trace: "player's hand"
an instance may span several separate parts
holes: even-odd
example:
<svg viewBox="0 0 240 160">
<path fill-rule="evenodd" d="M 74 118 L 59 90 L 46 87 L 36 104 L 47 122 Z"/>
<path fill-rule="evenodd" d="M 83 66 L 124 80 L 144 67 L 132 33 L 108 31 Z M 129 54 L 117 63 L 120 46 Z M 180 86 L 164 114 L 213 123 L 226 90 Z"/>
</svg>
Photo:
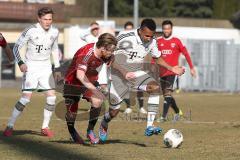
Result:
<svg viewBox="0 0 240 160">
<path fill-rule="evenodd" d="M 21 64 L 19 67 L 21 72 L 24 72 L 22 73 L 27 72 L 28 69 L 26 64 Z"/>
<path fill-rule="evenodd" d="M 59 71 L 55 72 L 54 73 L 54 80 L 55 78 L 56 82 L 59 82 L 64 79 L 63 78 L 61 75 L 61 72 L 57 72 Z"/>
<path fill-rule="evenodd" d="M 196 78 L 197 76 L 197 74 L 195 68 L 191 68 L 193 69 L 190 69 L 190 74 L 191 72 L 192 77 Z"/>
<path fill-rule="evenodd" d="M 172 67 L 172 70 L 171 71 L 180 76 L 185 73 L 185 68 L 180 66 L 176 66 Z"/>
<path fill-rule="evenodd" d="M 134 72 L 127 72 L 125 76 L 125 77 L 127 80 L 131 80 L 136 78 L 136 76 Z"/>
</svg>

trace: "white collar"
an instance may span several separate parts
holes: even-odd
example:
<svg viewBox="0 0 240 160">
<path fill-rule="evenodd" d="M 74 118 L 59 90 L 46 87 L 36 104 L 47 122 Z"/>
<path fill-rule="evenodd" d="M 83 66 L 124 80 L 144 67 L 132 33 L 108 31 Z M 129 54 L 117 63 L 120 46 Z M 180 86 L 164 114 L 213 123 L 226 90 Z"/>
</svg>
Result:
<svg viewBox="0 0 240 160">
<path fill-rule="evenodd" d="M 134 32 L 135 35 L 138 43 L 140 44 L 144 44 L 143 43 L 139 35 L 138 30 L 139 29 L 135 29 Z"/>
</svg>

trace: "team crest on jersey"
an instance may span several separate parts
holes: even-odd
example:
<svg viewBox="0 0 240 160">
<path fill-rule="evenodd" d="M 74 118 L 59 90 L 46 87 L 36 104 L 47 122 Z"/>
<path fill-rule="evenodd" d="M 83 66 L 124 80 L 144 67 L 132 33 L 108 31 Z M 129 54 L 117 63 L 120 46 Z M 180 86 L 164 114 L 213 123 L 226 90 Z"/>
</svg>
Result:
<svg viewBox="0 0 240 160">
<path fill-rule="evenodd" d="M 35 40 L 38 40 L 40 38 L 37 36 L 32 38 Z"/>
<path fill-rule="evenodd" d="M 165 45 L 163 44 L 162 42 L 160 45 L 161 47 Z"/>
<path fill-rule="evenodd" d="M 171 47 L 173 48 L 177 45 L 175 43 L 171 43 Z"/>
</svg>

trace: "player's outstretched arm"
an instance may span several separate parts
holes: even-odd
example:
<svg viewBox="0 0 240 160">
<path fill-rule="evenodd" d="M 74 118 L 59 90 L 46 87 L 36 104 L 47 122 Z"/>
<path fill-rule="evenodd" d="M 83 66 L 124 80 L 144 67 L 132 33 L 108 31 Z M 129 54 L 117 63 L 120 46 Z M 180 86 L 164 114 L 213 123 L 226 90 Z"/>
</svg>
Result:
<svg viewBox="0 0 240 160">
<path fill-rule="evenodd" d="M 196 75 L 197 77 L 196 71 L 193 64 L 189 53 L 185 46 L 182 45 L 181 41 L 179 41 L 180 50 L 185 57 L 186 60 L 190 68 L 190 72 L 193 77 L 196 78 Z"/>
<path fill-rule="evenodd" d="M 113 61 L 112 66 L 113 68 L 117 70 L 122 74 L 124 78 L 128 80 L 133 79 L 137 78 L 135 77 L 137 76 L 133 73 L 135 72 L 129 72 L 120 65 L 118 63 L 114 62 Z"/>
<path fill-rule="evenodd" d="M 156 62 L 159 66 L 160 65 L 165 68 L 173 72 L 178 75 L 180 75 L 184 74 L 184 69 L 181 67 L 177 66 L 173 66 L 173 67 L 168 64 L 160 57 L 156 60 Z"/>
</svg>

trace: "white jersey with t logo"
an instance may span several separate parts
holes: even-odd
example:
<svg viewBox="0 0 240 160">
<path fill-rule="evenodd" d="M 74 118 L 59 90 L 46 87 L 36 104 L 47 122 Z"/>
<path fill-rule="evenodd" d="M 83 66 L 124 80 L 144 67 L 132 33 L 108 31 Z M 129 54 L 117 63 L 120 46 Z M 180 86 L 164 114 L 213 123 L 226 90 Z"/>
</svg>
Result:
<svg viewBox="0 0 240 160">
<path fill-rule="evenodd" d="M 156 40 L 154 39 L 147 43 L 143 43 L 138 33 L 138 29 L 130 31 L 124 31 L 120 32 L 117 38 L 118 42 L 118 44 L 116 54 L 120 53 L 117 51 L 119 51 L 123 50 L 125 52 L 121 52 L 121 53 L 125 53 L 127 59 L 126 62 L 129 63 L 143 63 L 144 61 L 145 55 L 146 57 L 149 53 L 153 58 L 157 58 L 161 56 L 161 52 L 158 49 Z"/>
<path fill-rule="evenodd" d="M 114 52 L 115 56 L 115 61 L 112 63 L 117 63 L 120 67 L 125 69 L 128 72 L 134 72 L 136 77 L 133 81 L 125 79 L 125 75 L 121 75 L 118 69 L 112 68 L 111 74 L 112 78 L 110 89 L 110 100 L 109 100 L 112 109 L 117 109 L 121 106 L 118 104 L 120 104 L 124 98 L 129 98 L 129 92 L 136 90 L 141 90 L 145 91 L 143 86 L 146 86 L 149 82 L 156 81 L 150 74 L 149 76 L 149 70 L 144 71 L 143 67 L 145 58 L 149 54 L 154 58 L 158 58 L 161 56 L 161 52 L 158 49 L 156 40 L 154 39 L 147 43 L 143 43 L 139 35 L 137 29 L 132 31 L 124 31 L 119 34 L 117 38 L 118 42 L 117 46 L 117 50 Z"/>
<path fill-rule="evenodd" d="M 48 30 L 44 30 L 39 23 L 32 25 L 24 30 L 19 38 L 16 43 L 13 50 L 14 55 L 19 66 L 24 63 L 27 65 L 27 72 L 24 73 L 23 77 L 22 90 L 26 92 L 26 91 L 41 90 L 43 91 L 55 88 L 54 80 L 52 73 L 51 54 L 54 62 L 55 68 L 60 66 L 59 60 L 58 39 L 59 30 L 51 26 Z M 19 53 L 19 51 L 25 44 L 26 46 L 25 60 L 23 61 Z"/>
<path fill-rule="evenodd" d="M 41 65 L 43 65 L 43 61 L 45 65 L 51 65 L 50 59 L 51 55 L 52 54 L 55 67 L 59 67 L 59 63 L 58 36 L 59 32 L 58 29 L 51 26 L 49 30 L 44 30 L 39 23 L 32 25 L 24 30 L 14 46 L 13 52 L 16 58 L 17 63 L 18 63 L 23 60 L 20 56 L 19 51 L 26 43 L 27 47 L 25 57 L 25 63 L 30 65 L 33 63 L 37 65 L 40 61 Z"/>
</svg>

